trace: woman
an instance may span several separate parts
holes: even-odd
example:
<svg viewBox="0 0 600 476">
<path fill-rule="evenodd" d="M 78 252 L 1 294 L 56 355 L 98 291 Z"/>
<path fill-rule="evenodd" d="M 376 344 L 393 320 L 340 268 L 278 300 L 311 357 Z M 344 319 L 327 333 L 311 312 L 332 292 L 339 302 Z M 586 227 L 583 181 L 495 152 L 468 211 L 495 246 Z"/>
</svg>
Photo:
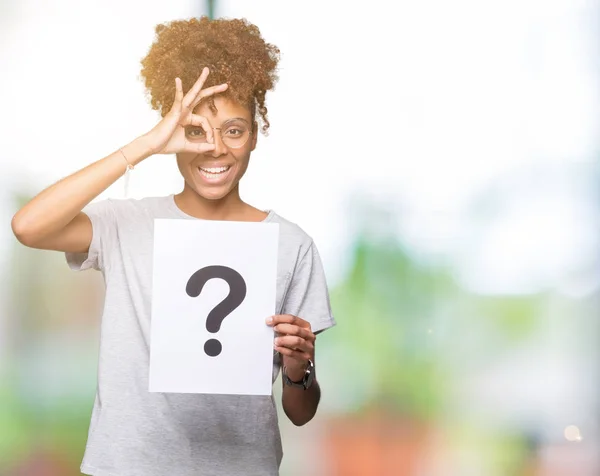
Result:
<svg viewBox="0 0 600 476">
<path fill-rule="evenodd" d="M 69 265 L 76 270 L 94 268 L 103 272 L 106 286 L 100 349 L 97 392 L 81 472 L 96 476 L 277 475 L 282 453 L 275 403 L 271 396 L 252 396 L 148 393 L 148 377 L 153 231 L 154 218 L 172 218 L 279 223 L 279 235 L 276 315 L 265 320 L 275 331 L 273 381 L 282 367 L 283 394 L 282 405 L 286 415 L 296 425 L 306 424 L 315 415 L 321 392 L 314 375 L 315 334 L 334 325 L 326 283 L 318 252 L 311 238 L 297 226 L 271 211 L 262 211 L 242 201 L 238 188 L 257 142 L 259 120 L 265 133 L 269 126 L 264 95 L 275 86 L 279 49 L 263 40 L 257 27 L 244 20 L 212 20 L 201 18 L 162 24 L 156 28 L 157 36 L 142 64 L 142 74 L 154 108 L 160 110 L 162 119 L 151 131 L 41 192 L 13 217 L 12 228 L 19 241 L 29 247 L 65 252 Z M 179 194 L 165 197 L 90 202 L 125 173 L 153 155 L 174 154 L 185 185 Z"/>
</svg>

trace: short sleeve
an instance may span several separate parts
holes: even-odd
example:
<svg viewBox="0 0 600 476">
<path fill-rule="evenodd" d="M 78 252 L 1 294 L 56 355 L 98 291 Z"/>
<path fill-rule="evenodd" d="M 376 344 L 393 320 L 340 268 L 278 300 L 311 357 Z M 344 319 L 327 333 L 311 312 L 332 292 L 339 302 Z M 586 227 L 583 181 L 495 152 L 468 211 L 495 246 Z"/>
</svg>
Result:
<svg viewBox="0 0 600 476">
<path fill-rule="evenodd" d="M 87 253 L 65 253 L 66 259 L 69 266 L 72 270 L 80 271 L 92 268 L 100 271 L 104 271 L 109 260 L 110 252 L 117 238 L 117 232 L 116 221 L 112 201 L 108 199 L 92 203 L 82 210 L 90 219 L 92 226 L 92 240 L 89 249 Z"/>
<path fill-rule="evenodd" d="M 313 333 L 328 329 L 336 324 L 331 309 L 329 293 L 320 256 L 313 241 L 310 246 L 298 263 L 292 277 L 289 289 L 284 302 L 283 313 L 296 316 L 310 322 Z"/>
</svg>

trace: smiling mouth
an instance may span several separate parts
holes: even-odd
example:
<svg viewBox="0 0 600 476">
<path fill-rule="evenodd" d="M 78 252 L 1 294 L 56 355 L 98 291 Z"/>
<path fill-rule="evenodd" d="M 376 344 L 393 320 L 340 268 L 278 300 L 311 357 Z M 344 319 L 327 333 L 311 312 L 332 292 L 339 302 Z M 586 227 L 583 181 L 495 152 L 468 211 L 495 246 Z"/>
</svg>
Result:
<svg viewBox="0 0 600 476">
<path fill-rule="evenodd" d="M 198 168 L 201 174 L 206 177 L 209 178 L 215 178 L 229 171 L 231 167 L 232 166 L 225 166 L 223 167 L 208 168 L 198 167 Z"/>
</svg>

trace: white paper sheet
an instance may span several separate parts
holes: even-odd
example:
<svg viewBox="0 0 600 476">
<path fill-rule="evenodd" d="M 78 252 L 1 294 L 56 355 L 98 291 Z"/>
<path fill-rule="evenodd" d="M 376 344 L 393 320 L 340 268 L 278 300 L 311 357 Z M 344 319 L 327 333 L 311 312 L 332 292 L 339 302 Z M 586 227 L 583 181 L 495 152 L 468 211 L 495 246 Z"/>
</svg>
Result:
<svg viewBox="0 0 600 476">
<path fill-rule="evenodd" d="M 264 320 L 275 312 L 278 235 L 279 224 L 175 219 L 156 219 L 154 233 L 153 282 L 149 390 L 153 392 L 270 395 L 272 390 L 273 331 Z M 211 330 L 209 315 L 227 297 L 230 301 L 221 320 L 218 315 Z"/>
</svg>

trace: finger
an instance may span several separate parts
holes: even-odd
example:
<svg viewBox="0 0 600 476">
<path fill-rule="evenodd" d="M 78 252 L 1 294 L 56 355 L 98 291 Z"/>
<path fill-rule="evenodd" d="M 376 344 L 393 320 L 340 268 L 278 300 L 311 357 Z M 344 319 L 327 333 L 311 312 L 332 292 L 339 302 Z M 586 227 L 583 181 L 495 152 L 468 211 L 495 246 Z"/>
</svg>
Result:
<svg viewBox="0 0 600 476">
<path fill-rule="evenodd" d="M 310 341 L 315 341 L 315 335 L 308 329 L 300 327 L 296 325 L 288 324 L 279 324 L 274 327 L 274 330 L 282 335 L 293 335 L 298 336 Z"/>
<path fill-rule="evenodd" d="M 200 143 L 196 142 L 190 142 L 187 139 L 183 148 L 182 152 L 201 153 L 208 152 L 214 150 L 215 146 L 214 144 L 205 142 Z"/>
<path fill-rule="evenodd" d="M 310 355 L 304 352 L 294 350 L 284 347 L 274 346 L 275 350 L 281 354 L 289 357 L 301 363 L 305 363 L 311 359 Z"/>
<path fill-rule="evenodd" d="M 311 329 L 310 323 L 299 317 L 287 314 L 283 314 L 281 315 L 277 315 L 271 316 L 271 322 L 267 318 L 267 323 L 274 326 L 281 323 L 293 324 L 307 329 Z"/>
<path fill-rule="evenodd" d="M 275 339 L 274 344 L 278 347 L 284 347 L 292 350 L 296 350 L 304 352 L 308 354 L 312 353 L 314 347 L 311 342 L 297 336 L 282 336 Z"/>
<path fill-rule="evenodd" d="M 183 105 L 191 110 L 193 108 L 192 105 L 201 90 L 203 85 L 207 78 L 209 74 L 209 68 L 204 67 L 201 74 L 192 87 L 186 94 L 183 100 Z"/>
<path fill-rule="evenodd" d="M 175 80 L 176 88 L 174 101 L 170 112 L 177 113 L 181 110 L 182 101 L 183 97 L 183 91 L 182 86 L 181 79 L 177 77 Z"/>
<path fill-rule="evenodd" d="M 206 134 L 209 143 L 213 143 L 214 139 L 213 130 L 207 118 L 203 116 L 195 114 L 188 114 L 184 119 L 181 125 L 185 127 L 186 126 L 190 126 L 202 127 Z"/>
<path fill-rule="evenodd" d="M 219 85 L 207 88 L 201 91 L 190 107 L 191 111 L 205 98 L 224 91 L 228 88 L 228 83 L 224 83 Z"/>
</svg>

